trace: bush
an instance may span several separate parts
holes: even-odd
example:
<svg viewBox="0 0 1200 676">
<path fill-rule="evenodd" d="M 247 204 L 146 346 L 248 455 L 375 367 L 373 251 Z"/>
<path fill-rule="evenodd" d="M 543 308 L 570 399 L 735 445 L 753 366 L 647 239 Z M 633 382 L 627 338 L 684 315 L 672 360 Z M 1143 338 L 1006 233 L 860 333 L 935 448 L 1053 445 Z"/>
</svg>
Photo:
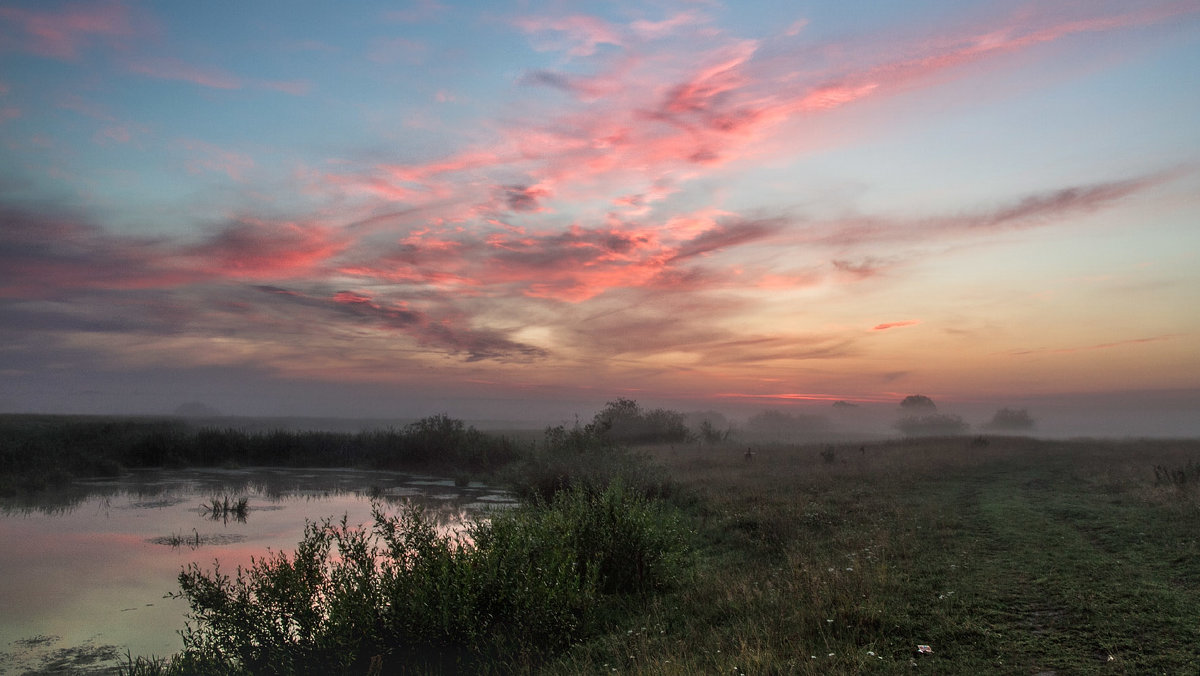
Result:
<svg viewBox="0 0 1200 676">
<path fill-rule="evenodd" d="M 645 412 L 635 400 L 620 398 L 607 404 L 603 410 L 595 415 L 593 422 L 589 427 L 596 434 L 611 442 L 621 444 L 648 443 L 680 443 L 688 441 L 691 435 L 682 413 L 661 408 Z"/>
<path fill-rule="evenodd" d="M 674 513 L 617 481 L 599 490 L 581 487 L 557 493 L 551 501 L 530 503 L 469 524 L 467 540 L 440 534 L 420 509 L 407 509 L 396 516 L 386 516 L 376 506 L 371 530 L 330 523 L 309 524 L 295 554 L 278 553 L 258 560 L 231 578 L 215 567 L 210 573 L 193 564 L 180 574 L 180 593 L 192 609 L 182 651 L 170 668 L 187 663 L 196 671 L 264 673 L 364 673 L 370 670 L 460 671 L 482 659 L 501 664 L 529 664 L 596 630 L 605 598 L 650 593 L 668 588 L 680 579 L 685 561 L 683 532 Z M 140 660 L 129 668 L 151 666 Z"/>
</svg>

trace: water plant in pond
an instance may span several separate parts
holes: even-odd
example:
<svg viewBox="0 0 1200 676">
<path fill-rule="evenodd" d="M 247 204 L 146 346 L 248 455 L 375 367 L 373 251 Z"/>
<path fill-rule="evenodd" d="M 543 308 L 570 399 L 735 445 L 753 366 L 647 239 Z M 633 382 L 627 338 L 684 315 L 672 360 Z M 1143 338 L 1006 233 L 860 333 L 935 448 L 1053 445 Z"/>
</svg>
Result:
<svg viewBox="0 0 1200 676">
<path fill-rule="evenodd" d="M 148 543 L 165 545 L 175 548 L 186 546 L 194 550 L 203 545 L 225 545 L 246 541 L 246 535 L 228 533 L 210 534 L 202 534 L 193 528 L 193 533 L 189 535 L 178 533 L 148 539 Z"/>
<path fill-rule="evenodd" d="M 202 505 L 200 510 L 213 520 L 222 520 L 227 523 L 231 517 L 240 523 L 245 523 L 248 513 L 248 498 L 243 497 L 235 501 L 231 501 L 227 495 L 222 499 L 213 497 L 207 505 Z"/>
<path fill-rule="evenodd" d="M 190 536 L 178 533 L 173 533 L 170 535 L 151 539 L 150 542 L 157 544 L 162 544 L 167 545 L 173 548 L 177 548 L 186 545 L 194 549 L 200 546 L 201 542 L 201 536 L 197 530 L 193 528 L 193 535 Z"/>
</svg>

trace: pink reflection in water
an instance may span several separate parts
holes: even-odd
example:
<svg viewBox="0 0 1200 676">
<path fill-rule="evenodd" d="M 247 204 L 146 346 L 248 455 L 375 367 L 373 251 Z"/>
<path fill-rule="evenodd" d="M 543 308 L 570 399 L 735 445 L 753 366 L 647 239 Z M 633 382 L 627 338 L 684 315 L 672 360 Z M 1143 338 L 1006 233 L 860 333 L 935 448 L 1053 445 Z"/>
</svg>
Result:
<svg viewBox="0 0 1200 676">
<path fill-rule="evenodd" d="M 417 500 L 434 511 L 444 529 L 459 529 L 466 512 L 476 513 L 486 506 L 511 504 L 507 496 L 479 486 L 457 488 L 449 481 L 393 473 L 325 470 L 202 471 L 190 470 L 169 473 L 141 473 L 127 481 L 95 483 L 94 492 L 65 506 L 52 504 L 57 496 L 47 495 L 44 503 L 0 513 L 0 640 L 0 672 L 37 668 L 54 651 L 83 646 L 116 646 L 114 655 L 167 655 L 180 649 L 186 602 L 163 597 L 177 589 L 176 577 L 192 561 L 209 570 L 218 559 L 223 571 L 231 572 L 272 551 L 292 552 L 302 536 L 306 520 L 339 519 L 346 515 L 350 524 L 372 524 L 370 494 L 382 498 L 386 513 L 405 508 L 401 499 Z M 246 522 L 208 518 L 199 505 L 222 495 L 250 498 Z"/>
</svg>

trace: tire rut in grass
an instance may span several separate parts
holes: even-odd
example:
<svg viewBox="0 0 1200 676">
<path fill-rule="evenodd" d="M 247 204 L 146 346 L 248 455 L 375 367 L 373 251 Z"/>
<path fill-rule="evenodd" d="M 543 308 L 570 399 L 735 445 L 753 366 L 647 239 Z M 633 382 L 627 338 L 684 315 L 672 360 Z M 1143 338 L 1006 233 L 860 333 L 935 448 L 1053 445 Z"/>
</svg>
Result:
<svg viewBox="0 0 1200 676">
<path fill-rule="evenodd" d="M 997 541 L 989 550 L 993 553 L 983 567 L 992 579 L 977 588 L 990 590 L 991 597 L 979 600 L 994 609 L 998 632 L 1017 633 L 1014 643 L 1024 651 L 1030 667 L 1075 670 L 1095 668 L 1100 663 L 1121 659 L 1125 667 L 1152 668 L 1163 655 L 1186 645 L 1195 646 L 1196 592 L 1182 594 L 1161 575 L 1172 571 L 1139 565 L 1128 559 L 1128 551 L 1113 547 L 1111 542 L 1095 534 L 1125 527 L 1131 516 L 1115 510 L 1102 496 L 1089 493 L 1070 483 L 1012 476 L 998 478 L 979 493 L 978 517 Z"/>
</svg>

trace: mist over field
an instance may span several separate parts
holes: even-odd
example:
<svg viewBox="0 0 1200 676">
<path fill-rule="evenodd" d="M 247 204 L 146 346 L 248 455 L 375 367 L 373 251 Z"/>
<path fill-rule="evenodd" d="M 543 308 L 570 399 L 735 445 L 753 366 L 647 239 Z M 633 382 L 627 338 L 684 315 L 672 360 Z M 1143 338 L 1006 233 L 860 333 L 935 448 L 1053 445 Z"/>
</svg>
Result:
<svg viewBox="0 0 1200 676">
<path fill-rule="evenodd" d="M 827 440 L 847 440 L 905 436 L 897 425 L 906 415 L 899 397 L 889 402 L 799 402 L 675 400 L 642 399 L 624 392 L 593 399 L 563 400 L 525 399 L 517 391 L 510 397 L 481 398 L 397 396 L 390 392 L 352 387 L 325 387 L 310 392 L 298 387 L 281 387 L 264 395 L 197 398 L 183 391 L 130 396 L 128 400 L 92 392 L 69 398 L 54 392 L 43 400 L 30 397 L 20 406 L 0 406 L 0 413 L 27 413 L 138 416 L 174 416 L 210 425 L 266 429 L 275 428 L 341 431 L 386 428 L 432 415 L 447 414 L 484 430 L 540 430 L 546 427 L 586 422 L 609 401 L 629 396 L 646 408 L 665 408 L 685 415 L 694 433 L 705 418 L 720 427 L 736 430 L 738 438 L 800 443 Z M 1033 397 L 956 402 L 934 399 L 939 412 L 961 418 L 966 427 L 946 434 L 1010 434 L 1050 438 L 1092 437 L 1109 438 L 1200 438 L 1200 391 L 1178 390 Z M 765 413 L 795 419 L 794 423 L 779 433 L 755 434 L 747 425 Z M 1009 427 L 993 425 L 997 412 L 1005 409 L 1027 413 L 1033 424 Z"/>
</svg>

